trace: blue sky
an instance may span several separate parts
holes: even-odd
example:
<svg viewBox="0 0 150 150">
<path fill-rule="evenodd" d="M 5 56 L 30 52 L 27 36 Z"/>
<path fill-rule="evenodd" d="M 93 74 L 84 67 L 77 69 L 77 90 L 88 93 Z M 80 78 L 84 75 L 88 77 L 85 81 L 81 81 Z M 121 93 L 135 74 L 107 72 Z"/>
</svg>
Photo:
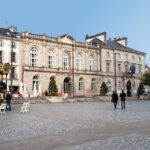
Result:
<svg viewBox="0 0 150 150">
<path fill-rule="evenodd" d="M 116 37 L 121 37 L 126 36 L 128 39 L 128 46 L 130 47 L 147 53 L 145 63 L 150 66 L 150 52 L 149 54 L 150 44 L 150 0 L 1 0 L 0 17 L 0 27 L 4 27 L 6 28 L 12 25 L 17 26 L 18 31 L 28 31 L 33 33 L 42 34 L 44 33 L 50 36 L 56 37 L 63 34 L 67 34 L 71 35 L 78 41 L 84 42 L 85 36 L 86 34 L 91 35 L 103 32 L 107 32 L 108 38 L 111 37 L 112 39 Z"/>
</svg>

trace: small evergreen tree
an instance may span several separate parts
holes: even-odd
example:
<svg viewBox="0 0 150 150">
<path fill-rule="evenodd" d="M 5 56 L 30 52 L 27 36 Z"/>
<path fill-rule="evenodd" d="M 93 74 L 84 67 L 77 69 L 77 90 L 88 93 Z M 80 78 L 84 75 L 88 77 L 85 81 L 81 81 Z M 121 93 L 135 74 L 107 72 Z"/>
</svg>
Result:
<svg viewBox="0 0 150 150">
<path fill-rule="evenodd" d="M 101 96 L 105 96 L 107 94 L 108 90 L 107 86 L 106 86 L 105 82 L 103 82 L 100 89 L 100 94 Z"/>
<path fill-rule="evenodd" d="M 146 85 L 150 86 L 150 73 L 148 72 L 146 73 L 142 76 L 141 80 L 144 85 Z"/>
<path fill-rule="evenodd" d="M 143 94 L 145 89 L 143 84 L 142 81 L 139 85 L 137 92 L 138 99 L 140 96 L 141 95 Z"/>
<path fill-rule="evenodd" d="M 56 78 L 52 77 L 51 76 L 48 88 L 48 94 L 51 96 L 56 96 L 58 91 L 58 90 L 55 79 Z"/>
</svg>

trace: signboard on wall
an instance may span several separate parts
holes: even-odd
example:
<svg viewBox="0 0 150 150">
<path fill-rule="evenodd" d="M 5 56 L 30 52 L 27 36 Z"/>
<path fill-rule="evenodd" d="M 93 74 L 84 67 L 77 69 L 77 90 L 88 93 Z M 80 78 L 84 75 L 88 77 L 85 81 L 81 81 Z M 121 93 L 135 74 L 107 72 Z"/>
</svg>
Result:
<svg viewBox="0 0 150 150">
<path fill-rule="evenodd" d="M 11 67 L 9 63 L 4 63 L 0 62 L 0 74 L 8 74 L 9 72 Z"/>
</svg>

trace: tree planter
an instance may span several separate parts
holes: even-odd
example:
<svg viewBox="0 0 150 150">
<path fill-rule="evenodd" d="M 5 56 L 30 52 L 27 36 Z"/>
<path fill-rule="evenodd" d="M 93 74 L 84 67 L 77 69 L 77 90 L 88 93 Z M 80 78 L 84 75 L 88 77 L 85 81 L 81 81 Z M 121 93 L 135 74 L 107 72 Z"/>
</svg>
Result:
<svg viewBox="0 0 150 150">
<path fill-rule="evenodd" d="M 72 97 L 72 92 L 68 92 L 68 96 L 71 97 Z"/>
<path fill-rule="evenodd" d="M 58 103 L 59 102 L 63 102 L 63 98 L 62 97 L 54 96 L 47 96 L 46 99 L 50 102 Z"/>
</svg>

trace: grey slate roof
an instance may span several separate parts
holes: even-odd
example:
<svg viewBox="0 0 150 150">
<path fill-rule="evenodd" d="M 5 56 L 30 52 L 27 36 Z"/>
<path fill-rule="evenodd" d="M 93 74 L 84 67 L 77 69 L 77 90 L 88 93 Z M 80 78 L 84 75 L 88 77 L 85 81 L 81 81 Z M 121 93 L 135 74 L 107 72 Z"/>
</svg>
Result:
<svg viewBox="0 0 150 150">
<path fill-rule="evenodd" d="M 98 44 L 102 45 L 101 46 L 109 48 L 122 50 L 128 52 L 136 53 L 140 54 L 145 55 L 146 53 L 136 50 L 126 46 L 120 45 L 122 44 L 117 43 L 117 41 L 113 40 L 114 41 L 108 40 L 106 42 L 102 42 L 102 41 L 96 38 L 94 38 L 91 42 L 93 45 Z"/>
</svg>

